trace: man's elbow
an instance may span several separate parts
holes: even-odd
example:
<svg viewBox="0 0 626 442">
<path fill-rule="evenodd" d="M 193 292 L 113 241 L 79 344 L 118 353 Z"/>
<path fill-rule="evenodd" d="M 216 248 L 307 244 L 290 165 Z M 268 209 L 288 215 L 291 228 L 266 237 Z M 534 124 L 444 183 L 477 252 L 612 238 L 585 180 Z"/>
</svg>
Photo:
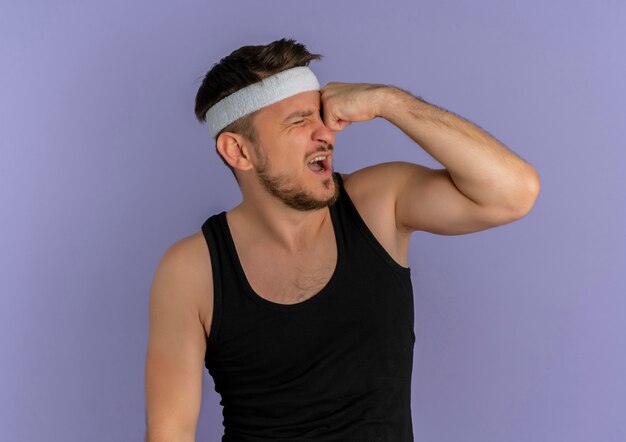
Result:
<svg viewBox="0 0 626 442">
<path fill-rule="evenodd" d="M 530 213 L 535 204 L 540 192 L 540 182 L 539 175 L 535 172 L 531 178 L 527 182 L 526 192 L 525 192 L 523 197 L 519 199 L 516 212 L 518 218 L 524 217 Z"/>
</svg>

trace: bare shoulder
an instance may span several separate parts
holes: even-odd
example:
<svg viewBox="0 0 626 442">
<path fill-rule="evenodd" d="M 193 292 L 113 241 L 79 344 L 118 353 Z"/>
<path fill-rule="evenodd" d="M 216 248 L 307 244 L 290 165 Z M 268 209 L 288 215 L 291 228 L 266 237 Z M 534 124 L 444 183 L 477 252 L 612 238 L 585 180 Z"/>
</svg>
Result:
<svg viewBox="0 0 626 442">
<path fill-rule="evenodd" d="M 145 372 L 147 441 L 154 438 L 169 437 L 173 432 L 194 435 L 201 404 L 203 366 L 206 350 L 206 331 L 201 316 L 210 310 L 212 299 L 212 275 L 206 246 L 202 247 L 197 233 L 177 241 L 165 251 L 156 270 L 150 291 L 149 322 L 149 337 L 147 346 Z"/>
<path fill-rule="evenodd" d="M 398 185 L 399 177 L 397 173 L 399 168 L 401 168 L 407 163 L 396 161 L 376 164 L 359 169 L 349 174 L 341 174 L 344 179 L 345 187 L 348 192 L 358 198 L 362 194 L 367 194 L 371 196 L 379 196 L 388 199 L 393 196 L 394 192 Z"/>
<path fill-rule="evenodd" d="M 398 166 L 398 162 L 377 164 L 360 169 L 348 174 L 341 173 L 345 189 L 364 222 L 378 241 L 394 260 L 404 267 L 408 267 L 408 247 L 410 235 L 396 226 L 395 206 L 398 184 L 395 172 Z"/>
<path fill-rule="evenodd" d="M 205 238 L 201 230 L 178 240 L 169 247 L 164 254 L 159 265 L 168 268 L 164 271 L 174 273 L 170 279 L 179 285 L 178 295 L 182 298 L 178 301 L 189 303 L 191 307 L 195 308 L 207 334 L 210 329 L 213 304 L 213 279 L 210 256 Z"/>
</svg>

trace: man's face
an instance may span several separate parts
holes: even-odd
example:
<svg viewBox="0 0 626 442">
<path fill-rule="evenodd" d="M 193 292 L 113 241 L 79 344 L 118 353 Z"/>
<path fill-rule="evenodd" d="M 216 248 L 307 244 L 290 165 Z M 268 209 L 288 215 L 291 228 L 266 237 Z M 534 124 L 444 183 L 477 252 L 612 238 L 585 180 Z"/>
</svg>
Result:
<svg viewBox="0 0 626 442">
<path fill-rule="evenodd" d="M 325 126 L 321 117 L 321 100 L 319 91 L 310 91 L 298 94 L 261 109 L 257 114 L 254 121 L 258 132 L 258 143 L 255 147 L 257 163 L 255 167 L 258 178 L 268 191 L 287 205 L 297 210 L 304 211 L 319 209 L 333 204 L 339 196 L 339 187 L 333 174 L 332 163 L 332 153 L 335 141 L 335 132 Z M 319 155 L 327 157 L 319 164 L 308 164 Z"/>
</svg>

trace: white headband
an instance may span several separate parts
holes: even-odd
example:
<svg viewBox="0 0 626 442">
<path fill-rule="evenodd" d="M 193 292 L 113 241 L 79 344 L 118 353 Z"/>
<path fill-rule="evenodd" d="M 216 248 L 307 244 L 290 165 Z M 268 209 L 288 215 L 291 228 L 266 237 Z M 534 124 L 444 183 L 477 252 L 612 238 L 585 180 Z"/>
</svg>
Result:
<svg viewBox="0 0 626 442">
<path fill-rule="evenodd" d="M 309 67 L 305 66 L 294 67 L 268 77 L 259 82 L 247 86 L 227 96 L 208 109 L 206 113 L 206 120 L 211 134 L 214 138 L 222 129 L 238 119 L 271 104 L 302 92 L 320 90 L 320 85 L 315 75 Z"/>
</svg>

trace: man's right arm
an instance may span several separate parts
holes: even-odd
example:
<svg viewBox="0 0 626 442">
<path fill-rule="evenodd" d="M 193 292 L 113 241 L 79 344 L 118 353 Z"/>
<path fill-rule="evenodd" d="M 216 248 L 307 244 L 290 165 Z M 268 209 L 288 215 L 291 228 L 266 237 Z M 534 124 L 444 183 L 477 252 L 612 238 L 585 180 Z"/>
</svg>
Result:
<svg viewBox="0 0 626 442">
<path fill-rule="evenodd" d="M 164 254 L 157 268 L 151 287 L 149 312 L 150 324 L 145 369 L 146 415 L 146 442 L 194 442 L 201 402 L 203 366 L 206 347 L 206 336 L 201 316 L 212 313 L 200 310 L 201 304 L 206 311 L 207 302 L 202 303 L 202 296 L 212 300 L 212 271 L 206 271 L 207 260 L 210 268 L 210 259 L 205 247 L 203 255 L 191 238 L 185 238 L 172 245 Z"/>
</svg>

